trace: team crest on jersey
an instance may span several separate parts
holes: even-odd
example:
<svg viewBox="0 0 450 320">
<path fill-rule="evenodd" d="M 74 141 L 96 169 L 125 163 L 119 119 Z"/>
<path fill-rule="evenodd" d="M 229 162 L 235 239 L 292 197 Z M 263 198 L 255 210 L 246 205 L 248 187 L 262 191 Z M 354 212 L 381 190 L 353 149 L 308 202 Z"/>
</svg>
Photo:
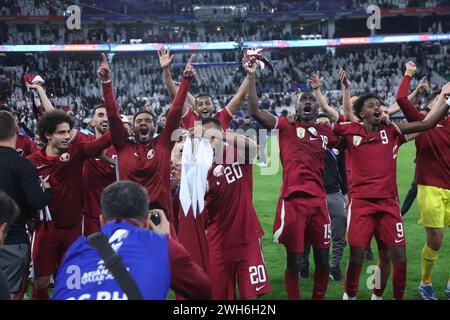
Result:
<svg viewBox="0 0 450 320">
<path fill-rule="evenodd" d="M 303 137 L 304 139 L 305 133 L 306 132 L 304 128 L 300 127 L 299 126 L 296 130 L 297 134 L 298 137 L 302 139 Z"/>
<path fill-rule="evenodd" d="M 60 157 L 60 161 L 65 162 L 69 161 L 70 159 L 70 154 L 66 152 L 67 153 L 63 153 Z"/>
<path fill-rule="evenodd" d="M 23 149 L 19 148 L 16 148 L 16 152 L 21 156 L 23 156 L 24 152 Z"/>
<path fill-rule="evenodd" d="M 155 154 L 155 153 L 154 149 L 150 149 L 147 154 L 147 157 L 149 160 L 153 158 Z"/>
<path fill-rule="evenodd" d="M 362 138 L 361 136 L 356 135 L 354 136 L 353 137 L 353 145 L 355 146 L 359 146 L 361 144 Z"/>
<path fill-rule="evenodd" d="M 224 175 L 224 169 L 223 165 L 218 165 L 213 171 L 213 175 L 216 177 L 222 177 L 220 176 Z"/>
</svg>

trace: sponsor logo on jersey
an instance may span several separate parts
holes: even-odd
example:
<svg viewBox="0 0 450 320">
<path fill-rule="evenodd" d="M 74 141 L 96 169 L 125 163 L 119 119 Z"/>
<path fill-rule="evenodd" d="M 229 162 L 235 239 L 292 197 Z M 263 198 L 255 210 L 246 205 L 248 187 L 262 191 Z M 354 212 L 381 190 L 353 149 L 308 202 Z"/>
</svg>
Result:
<svg viewBox="0 0 450 320">
<path fill-rule="evenodd" d="M 68 162 L 70 159 L 70 154 L 66 152 L 64 153 L 60 156 L 60 161 L 63 162 Z"/>
<path fill-rule="evenodd" d="M 304 138 L 305 134 L 305 132 L 306 132 L 304 128 L 300 127 L 296 128 L 297 135 L 300 139 Z"/>
<path fill-rule="evenodd" d="M 224 175 L 224 169 L 223 165 L 219 165 L 215 167 L 213 171 L 213 175 L 216 177 L 220 177 Z"/>
<path fill-rule="evenodd" d="M 355 146 L 359 146 L 361 144 L 362 138 L 361 136 L 356 135 L 354 136 L 353 137 L 353 145 Z"/>
<path fill-rule="evenodd" d="M 309 127 L 308 130 L 312 135 L 317 136 L 317 132 L 316 128 L 312 127 Z"/>
<path fill-rule="evenodd" d="M 155 153 L 154 149 L 150 149 L 147 154 L 147 158 L 150 160 L 154 157 Z"/>
</svg>

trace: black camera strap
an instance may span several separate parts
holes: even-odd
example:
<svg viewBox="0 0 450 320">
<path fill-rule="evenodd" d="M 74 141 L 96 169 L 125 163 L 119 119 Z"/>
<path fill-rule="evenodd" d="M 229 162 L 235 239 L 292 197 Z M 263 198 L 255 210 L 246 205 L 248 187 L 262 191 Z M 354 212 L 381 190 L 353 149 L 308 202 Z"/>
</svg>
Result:
<svg viewBox="0 0 450 320">
<path fill-rule="evenodd" d="M 128 271 L 123 264 L 121 258 L 112 248 L 108 241 L 108 238 L 101 232 L 97 232 L 87 237 L 87 240 L 90 245 L 97 250 L 104 262 L 105 267 L 111 272 L 114 278 L 128 298 L 130 300 L 143 300 L 141 293 L 135 282 Z"/>
</svg>

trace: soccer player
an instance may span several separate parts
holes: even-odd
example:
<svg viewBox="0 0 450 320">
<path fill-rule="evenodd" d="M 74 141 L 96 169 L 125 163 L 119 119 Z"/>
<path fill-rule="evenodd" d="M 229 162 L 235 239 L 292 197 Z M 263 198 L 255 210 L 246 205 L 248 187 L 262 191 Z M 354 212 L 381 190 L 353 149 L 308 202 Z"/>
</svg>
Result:
<svg viewBox="0 0 450 320">
<path fill-rule="evenodd" d="M 212 299 L 229 300 L 236 299 L 235 289 L 237 280 L 241 299 L 253 299 L 270 292 L 270 285 L 261 250 L 260 239 L 264 233 L 256 214 L 252 201 L 253 185 L 252 154 L 256 157 L 257 147 L 255 142 L 242 135 L 222 131 L 221 122 L 215 118 L 202 118 L 202 124 L 205 131 L 204 136 L 210 137 L 215 156 L 213 164 L 208 173 L 208 190 L 205 196 L 206 208 L 208 215 L 206 227 L 209 255 L 209 272 L 213 286 L 212 293 Z"/>
<path fill-rule="evenodd" d="M 29 156 L 28 158 L 36 168 L 40 176 L 47 178 L 53 189 L 54 195 L 49 207 L 51 218 L 44 214 L 42 219 L 36 224 L 33 236 L 32 247 L 32 258 L 35 276 L 33 295 L 33 299 L 48 299 L 48 287 L 51 275 L 55 273 L 56 269 L 68 247 L 81 235 L 82 208 L 83 204 L 82 172 L 83 162 L 88 158 L 96 156 L 111 144 L 109 133 L 98 140 L 87 143 L 70 141 L 74 122 L 73 118 L 64 111 L 56 110 L 44 113 L 38 123 L 39 135 L 46 145 L 44 149 Z"/>
<path fill-rule="evenodd" d="M 450 227 L 450 119 L 447 115 L 435 128 L 421 134 L 416 140 L 416 181 L 418 185 L 418 193 L 419 221 L 425 228 L 427 239 L 422 251 L 422 276 L 418 291 L 425 300 L 438 300 L 433 290 L 431 278 L 432 270 L 436 262 L 440 248 L 443 242 L 445 225 Z M 416 65 L 410 60 L 406 65 L 406 71 L 397 93 L 397 102 L 408 121 L 417 121 L 425 119 L 425 115 L 419 112 L 415 106 L 406 98 L 411 79 L 417 69 Z M 445 95 L 450 95 L 450 84 L 448 83 L 439 94 L 430 95 L 427 107 L 433 111 L 444 104 Z M 446 295 L 450 300 L 450 277 L 445 290 Z"/>
<path fill-rule="evenodd" d="M 116 181 L 116 174 L 114 165 L 103 161 L 97 157 L 95 158 L 91 158 L 86 160 L 83 166 L 83 186 L 84 190 L 83 223 L 83 234 L 87 236 L 100 230 L 100 222 L 99 217 L 101 213 L 100 201 L 103 190 L 109 185 Z M 88 140 L 92 141 L 101 137 L 109 130 L 109 125 L 106 112 L 106 108 L 102 105 L 98 105 L 94 109 L 92 118 L 92 122 L 95 130 L 95 135 L 88 135 Z M 112 145 L 106 149 L 105 156 L 112 158 L 116 158 L 116 151 Z"/>
<path fill-rule="evenodd" d="M 284 117 L 276 117 L 266 111 L 259 111 L 255 80 L 256 65 L 245 67 L 250 81 L 248 94 L 250 114 L 267 129 L 279 129 L 280 156 L 283 167 L 283 181 L 274 224 L 274 242 L 284 243 L 287 254 L 287 268 L 285 272 L 285 283 L 288 299 L 300 299 L 299 276 L 305 238 L 311 243 L 314 249 L 315 271 L 314 278 L 313 299 L 323 299 L 328 285 L 329 269 L 328 253 L 331 239 L 330 219 L 326 206 L 326 197 L 323 184 L 324 162 L 325 151 L 328 145 L 332 146 L 337 143 L 337 138 L 329 127 L 315 123 L 318 112 L 318 104 L 314 94 L 307 92 L 301 93 L 295 97 L 296 120 L 291 125 Z"/>
<path fill-rule="evenodd" d="M 396 162 L 398 147 L 408 139 L 405 134 L 419 132 L 432 128 L 442 116 L 443 112 L 436 112 L 426 120 L 412 123 L 388 124 L 383 123 L 379 99 L 375 94 L 366 94 L 356 100 L 353 107 L 361 122 L 337 122 L 333 129 L 336 134 L 345 138 L 351 162 L 351 199 L 348 215 L 348 240 L 350 247 L 350 260 L 347 267 L 344 289 L 344 299 L 355 299 L 365 251 L 374 235 L 387 245 L 393 263 L 393 277 L 394 299 L 399 300 L 403 298 L 406 281 L 406 264 L 405 241 L 403 225 L 397 197 L 396 172 Z"/>
<path fill-rule="evenodd" d="M 182 119 L 181 120 L 180 126 L 185 129 L 189 129 L 193 127 L 195 122 L 201 120 L 201 118 L 216 117 L 221 123 L 223 130 L 227 130 L 235 114 L 244 100 L 248 87 L 248 78 L 246 78 L 241 85 L 235 95 L 228 104 L 228 105 L 216 112 L 216 107 L 213 102 L 213 98 L 210 94 L 202 93 L 198 94 L 195 98 L 189 93 L 187 95 L 188 101 L 191 106 L 183 105 Z M 177 90 L 177 87 L 171 76 L 170 67 L 174 55 L 170 55 L 170 51 L 164 48 L 158 51 L 160 65 L 163 71 L 164 80 L 171 97 L 174 97 Z"/>
<path fill-rule="evenodd" d="M 103 53 L 103 61 L 98 70 L 98 75 L 102 83 L 103 93 L 113 144 L 117 152 L 119 165 L 119 180 L 129 180 L 141 184 L 147 189 L 150 199 L 150 207 L 164 210 L 173 229 L 173 210 L 170 183 L 170 162 L 171 152 L 175 141 L 172 141 L 172 134 L 178 127 L 181 117 L 182 108 L 185 100 L 188 88 L 195 74 L 192 64 L 193 56 L 189 59 L 183 74 L 183 78 L 167 117 L 166 126 L 158 137 L 152 138 L 156 129 L 154 119 L 149 111 L 140 111 L 134 115 L 133 124 L 134 140 L 130 140 L 119 114 L 116 100 L 114 94 L 111 79 L 111 74 L 106 57 Z"/>
</svg>

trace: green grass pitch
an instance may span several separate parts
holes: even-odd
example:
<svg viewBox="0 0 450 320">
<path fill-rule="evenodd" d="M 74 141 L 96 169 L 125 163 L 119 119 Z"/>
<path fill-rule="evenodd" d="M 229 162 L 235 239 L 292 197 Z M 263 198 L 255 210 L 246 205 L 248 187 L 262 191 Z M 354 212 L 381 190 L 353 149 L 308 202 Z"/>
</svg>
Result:
<svg viewBox="0 0 450 320">
<path fill-rule="evenodd" d="M 281 184 L 282 174 L 281 167 L 276 175 L 261 175 L 259 167 L 254 166 L 254 182 L 253 203 L 265 232 L 262 242 L 264 258 L 269 275 L 272 292 L 262 299 L 287 299 L 284 287 L 284 272 L 286 265 L 286 257 L 283 245 L 272 243 L 272 227 Z M 425 239 L 425 232 L 422 226 L 418 224 L 418 217 L 417 200 L 404 218 L 405 231 L 407 243 L 406 245 L 408 262 L 407 285 L 405 292 L 405 299 L 421 299 L 417 289 L 421 274 L 421 253 Z M 397 178 L 401 204 L 410 186 L 414 174 L 415 142 L 408 142 L 400 148 L 397 167 Z M 433 287 L 439 299 L 445 299 L 444 288 L 447 284 L 449 275 L 450 257 L 448 240 L 444 239 L 444 243 L 441 249 L 437 262 L 433 271 Z M 376 265 L 376 261 L 366 261 L 362 270 L 358 294 L 358 299 L 366 300 L 370 298 L 372 292 L 365 283 L 370 275 L 366 273 L 368 265 Z M 309 279 L 300 279 L 301 299 L 311 299 L 313 283 L 313 260 L 311 255 L 310 260 L 311 265 Z M 343 281 L 338 282 L 330 280 L 325 299 L 342 299 L 343 289 Z M 392 274 L 384 295 L 383 299 L 392 299 Z M 344 273 L 349 254 L 348 246 L 344 249 L 344 254 L 341 264 L 341 269 Z M 377 254 L 376 243 L 372 240 L 372 249 L 376 258 Z M 275 147 L 274 159 L 278 157 L 278 151 Z M 448 231 L 446 231 L 446 237 L 448 237 Z"/>
</svg>

